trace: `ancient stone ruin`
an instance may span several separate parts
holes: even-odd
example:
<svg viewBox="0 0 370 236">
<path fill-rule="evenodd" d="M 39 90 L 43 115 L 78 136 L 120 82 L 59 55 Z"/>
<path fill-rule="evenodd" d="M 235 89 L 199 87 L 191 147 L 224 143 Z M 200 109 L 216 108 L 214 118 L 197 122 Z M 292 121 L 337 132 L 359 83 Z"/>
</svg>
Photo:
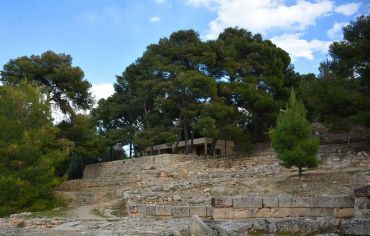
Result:
<svg viewBox="0 0 370 236">
<path fill-rule="evenodd" d="M 29 218 L 26 214 L 14 215 L 7 219 L 1 219 L 0 228 L 9 233 L 31 234 L 90 235 L 241 235 L 252 234 L 256 235 L 288 233 L 295 235 L 319 235 L 325 233 L 332 235 L 368 235 L 370 231 L 370 167 L 369 146 L 366 142 L 353 145 L 342 144 L 321 146 L 319 156 L 322 161 L 319 169 L 305 171 L 303 177 L 299 179 L 296 170 L 281 167 L 272 149 L 267 145 L 261 145 L 248 156 L 236 156 L 215 158 L 185 155 L 166 154 L 95 164 L 86 167 L 83 179 L 67 181 L 59 187 L 57 193 L 70 200 L 64 216 L 48 218 Z"/>
</svg>

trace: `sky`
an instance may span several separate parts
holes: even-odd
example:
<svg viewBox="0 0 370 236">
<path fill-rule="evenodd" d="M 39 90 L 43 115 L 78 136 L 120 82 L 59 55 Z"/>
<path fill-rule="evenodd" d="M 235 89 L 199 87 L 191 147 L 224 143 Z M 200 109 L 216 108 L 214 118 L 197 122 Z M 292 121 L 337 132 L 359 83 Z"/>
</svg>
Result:
<svg viewBox="0 0 370 236">
<path fill-rule="evenodd" d="M 0 67 L 10 60 L 22 56 L 39 55 L 48 50 L 73 56 L 73 64 L 82 68 L 85 73 L 85 78 L 92 83 L 92 91 L 97 99 L 106 97 L 114 93 L 113 86 L 117 75 L 121 75 L 126 66 L 134 62 L 145 50 L 147 45 L 158 42 L 160 38 L 168 37 L 172 32 L 183 29 L 195 29 L 203 40 L 215 39 L 224 28 L 238 26 L 254 33 L 259 33 L 289 53 L 296 71 L 302 73 L 317 73 L 319 64 L 328 57 L 328 47 L 331 43 L 342 39 L 342 27 L 352 21 L 362 14 L 370 14 L 370 1 L 366 0 L 228 0 L 10 0 L 0 0 Z"/>
</svg>

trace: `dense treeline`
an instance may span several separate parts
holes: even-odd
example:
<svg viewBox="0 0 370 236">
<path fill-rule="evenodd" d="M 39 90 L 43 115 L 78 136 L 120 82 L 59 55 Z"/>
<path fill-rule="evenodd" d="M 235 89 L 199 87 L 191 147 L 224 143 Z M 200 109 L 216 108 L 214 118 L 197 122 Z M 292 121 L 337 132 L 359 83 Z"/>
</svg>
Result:
<svg viewBox="0 0 370 236">
<path fill-rule="evenodd" d="M 324 122 L 333 131 L 342 131 L 350 129 L 353 124 L 370 126 L 369 73 L 369 16 L 362 16 L 344 28 L 344 40 L 331 44 L 329 52 L 331 58 L 321 63 L 319 77 L 313 74 L 301 75 L 295 72 L 288 54 L 268 40 L 263 40 L 260 34 L 254 35 L 244 29 L 228 28 L 215 40 L 205 42 L 201 41 L 197 33 L 191 30 L 174 32 L 169 38 L 163 38 L 156 44 L 149 45 L 143 55 L 126 68 L 115 84 L 115 94 L 108 99 L 100 101 L 99 107 L 92 112 L 102 135 L 113 141 L 128 144 L 130 148 L 129 156 L 142 152 L 144 148 L 163 143 L 177 143 L 181 140 L 185 140 L 186 146 L 185 153 L 190 152 L 192 139 L 198 137 L 205 136 L 213 138 L 213 144 L 219 139 L 227 139 L 235 141 L 239 147 L 247 147 L 248 143 L 267 140 L 269 128 L 274 127 L 279 110 L 284 109 L 291 87 L 295 89 L 307 108 L 310 121 Z M 213 155 L 214 144 L 208 154 Z M 173 152 L 177 153 L 176 144 Z"/>
<path fill-rule="evenodd" d="M 100 101 L 99 106 L 93 113 L 101 132 L 108 137 L 116 137 L 117 141 L 128 143 L 135 149 L 135 153 L 141 152 L 146 147 L 161 143 L 177 143 L 181 140 L 185 141 L 187 147 L 185 153 L 190 152 L 192 138 L 207 136 L 213 138 L 213 143 L 208 154 L 213 155 L 215 142 L 219 139 L 229 139 L 242 143 L 241 147 L 246 146 L 246 140 L 265 140 L 269 128 L 273 126 L 279 110 L 285 102 L 289 94 L 289 82 L 295 75 L 291 66 L 289 55 L 268 40 L 263 40 L 260 34 L 254 35 L 244 29 L 228 28 L 214 41 L 202 42 L 197 33 L 192 30 L 175 32 L 168 38 L 162 39 L 156 44 L 149 45 L 143 55 L 134 63 L 127 67 L 122 76 L 118 76 L 115 85 L 115 94 L 106 100 Z M 173 152 L 177 153 L 176 144 Z"/>
<path fill-rule="evenodd" d="M 260 34 L 253 34 L 243 29 L 233 28 L 225 29 L 216 40 L 203 42 L 194 30 L 178 31 L 154 44 L 149 45 L 141 57 L 125 69 L 114 85 L 115 92 L 110 98 L 99 100 L 97 108 L 92 109 L 93 99 L 89 91 L 91 85 L 84 77 L 84 73 L 79 67 L 73 66 L 71 56 L 48 51 L 41 55 L 25 56 L 10 60 L 1 70 L 0 103 L 0 199 L 0 216 L 23 210 L 43 210 L 54 206 L 57 202 L 52 192 L 54 187 L 65 178 L 81 178 L 85 164 L 118 159 L 125 157 L 120 146 L 129 145 L 129 157 L 140 155 L 145 148 L 161 143 L 176 143 L 185 139 L 187 153 L 191 152 L 193 138 L 204 136 L 212 138 L 214 143 L 208 153 L 213 156 L 216 139 L 234 140 L 240 152 L 247 148 L 251 143 L 268 140 L 268 132 L 275 124 L 280 110 L 284 110 L 292 87 L 297 93 L 297 97 L 306 105 L 308 120 L 325 123 L 333 131 L 348 130 L 353 125 L 370 126 L 370 74 L 369 70 L 370 40 L 370 16 L 362 16 L 344 28 L 344 40 L 331 44 L 329 52 L 330 58 L 321 63 L 318 77 L 313 74 L 301 75 L 295 72 L 288 54 L 268 40 L 264 40 Z M 69 118 L 55 125 L 51 116 L 51 109 L 58 109 Z M 92 115 L 78 114 L 78 110 L 90 110 Z M 177 145 L 174 145 L 173 153 L 177 153 Z"/>
</svg>

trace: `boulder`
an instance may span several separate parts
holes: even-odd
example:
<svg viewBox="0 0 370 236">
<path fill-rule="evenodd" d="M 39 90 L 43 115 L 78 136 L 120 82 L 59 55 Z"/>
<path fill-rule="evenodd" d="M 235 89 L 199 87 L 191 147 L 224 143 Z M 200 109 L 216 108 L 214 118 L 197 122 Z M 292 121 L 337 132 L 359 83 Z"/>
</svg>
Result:
<svg viewBox="0 0 370 236">
<path fill-rule="evenodd" d="M 192 236 L 215 236 L 216 234 L 213 230 L 200 219 L 197 215 L 193 215 L 191 218 L 190 224 L 189 227 L 189 231 Z"/>
</svg>

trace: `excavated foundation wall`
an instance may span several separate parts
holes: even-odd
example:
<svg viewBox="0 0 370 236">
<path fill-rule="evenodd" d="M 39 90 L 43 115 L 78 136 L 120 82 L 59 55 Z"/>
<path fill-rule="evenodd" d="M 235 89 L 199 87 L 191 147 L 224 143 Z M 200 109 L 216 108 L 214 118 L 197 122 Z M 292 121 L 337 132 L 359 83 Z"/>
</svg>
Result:
<svg viewBox="0 0 370 236">
<path fill-rule="evenodd" d="M 354 197 L 349 196 L 329 197 L 295 197 L 283 196 L 273 197 L 251 196 L 236 196 L 238 197 L 216 198 L 211 198 L 211 206 L 188 206 L 136 204 L 130 201 L 128 204 L 128 211 L 131 217 L 152 217 L 160 219 L 167 218 L 172 218 L 189 217 L 193 215 L 197 215 L 202 218 L 209 218 L 218 220 L 223 219 L 229 219 L 238 220 L 252 218 L 261 218 L 304 217 L 323 217 L 346 218 L 354 216 L 354 205 L 355 201 Z"/>
</svg>

